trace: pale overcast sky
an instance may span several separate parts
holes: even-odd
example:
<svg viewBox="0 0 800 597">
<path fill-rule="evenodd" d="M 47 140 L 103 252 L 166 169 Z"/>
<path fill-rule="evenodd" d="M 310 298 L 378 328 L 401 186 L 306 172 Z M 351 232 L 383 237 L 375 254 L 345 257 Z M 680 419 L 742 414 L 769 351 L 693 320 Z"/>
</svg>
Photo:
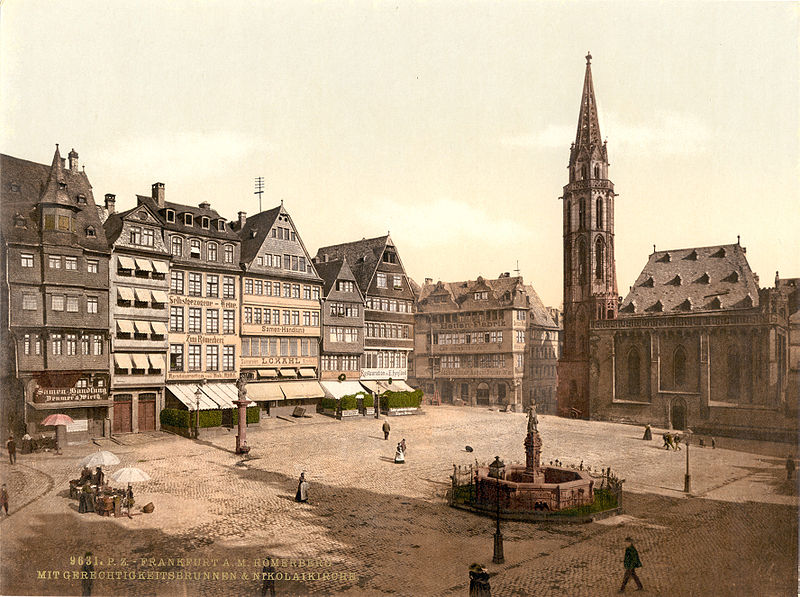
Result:
<svg viewBox="0 0 800 597">
<path fill-rule="evenodd" d="M 611 178 L 619 195 L 616 204 L 617 278 L 624 296 L 653 250 L 734 243 L 738 234 L 764 287 L 772 284 L 775 272 L 800 277 L 798 3 L 608 2 L 368 2 L 136 1 L 117 2 L 5 0 L 0 17 L 0 107 L 3 153 L 49 164 L 56 143 L 79 152 L 99 203 L 105 193 L 116 193 L 118 209 L 126 209 L 157 180 L 165 183 L 167 200 L 195 205 L 207 199 L 226 218 L 258 211 L 253 177 L 265 176 L 264 210 L 284 200 L 312 256 L 320 246 L 391 233 L 409 274 L 421 283 L 425 277 L 450 281 L 501 274 L 517 267 L 550 306 L 561 304 L 561 204 L 569 147 L 574 139 L 587 50 L 591 51 L 602 135 L 608 139 Z"/>
</svg>

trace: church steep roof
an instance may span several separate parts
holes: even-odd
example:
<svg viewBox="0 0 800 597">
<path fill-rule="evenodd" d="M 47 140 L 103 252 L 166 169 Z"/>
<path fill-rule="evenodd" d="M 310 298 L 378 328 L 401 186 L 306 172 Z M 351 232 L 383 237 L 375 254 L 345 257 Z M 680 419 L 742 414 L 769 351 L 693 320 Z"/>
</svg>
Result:
<svg viewBox="0 0 800 597">
<path fill-rule="evenodd" d="M 642 316 L 656 316 L 757 307 L 759 302 L 758 284 L 745 256 L 745 249 L 738 244 L 705 247 L 654 252 L 620 306 L 619 317 Z"/>
</svg>

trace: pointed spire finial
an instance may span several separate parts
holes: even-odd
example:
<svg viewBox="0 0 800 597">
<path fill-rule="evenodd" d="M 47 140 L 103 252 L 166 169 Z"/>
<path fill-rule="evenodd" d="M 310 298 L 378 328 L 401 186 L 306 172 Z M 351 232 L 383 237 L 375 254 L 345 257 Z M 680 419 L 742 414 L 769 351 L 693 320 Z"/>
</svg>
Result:
<svg viewBox="0 0 800 597">
<path fill-rule="evenodd" d="M 587 65 L 590 65 L 592 57 L 590 52 L 587 51 L 586 59 L 587 61 Z"/>
</svg>

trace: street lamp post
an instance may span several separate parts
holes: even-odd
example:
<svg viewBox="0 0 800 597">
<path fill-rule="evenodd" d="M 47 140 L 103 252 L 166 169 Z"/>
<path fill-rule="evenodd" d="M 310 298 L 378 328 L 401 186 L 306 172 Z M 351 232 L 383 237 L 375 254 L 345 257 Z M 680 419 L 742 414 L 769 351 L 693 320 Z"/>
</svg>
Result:
<svg viewBox="0 0 800 597">
<path fill-rule="evenodd" d="M 504 563 L 503 544 L 503 539 L 500 528 L 500 483 L 505 465 L 497 455 L 495 461 L 489 465 L 489 476 L 495 479 L 496 489 L 496 531 L 494 535 L 494 544 L 493 563 L 498 564 Z"/>
<path fill-rule="evenodd" d="M 685 440 L 684 442 L 686 446 L 686 468 L 684 484 L 684 493 L 691 493 L 691 479 L 689 465 L 689 455 L 690 437 L 688 433 L 685 433 Z"/>
<path fill-rule="evenodd" d="M 195 393 L 196 403 L 195 429 L 195 438 L 199 440 L 199 433 L 200 423 L 199 419 L 200 405 L 200 400 L 202 393 L 199 385 Z"/>
</svg>

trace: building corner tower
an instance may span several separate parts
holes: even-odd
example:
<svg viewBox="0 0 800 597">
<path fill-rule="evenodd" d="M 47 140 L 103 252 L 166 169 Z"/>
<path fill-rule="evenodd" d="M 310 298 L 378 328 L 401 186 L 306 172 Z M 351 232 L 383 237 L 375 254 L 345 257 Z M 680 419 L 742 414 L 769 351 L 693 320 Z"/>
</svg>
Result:
<svg viewBox="0 0 800 597">
<path fill-rule="evenodd" d="M 591 69 L 591 54 L 588 54 L 576 138 L 570 149 L 569 169 L 569 183 L 563 187 L 563 199 L 564 348 L 558 363 L 558 381 L 557 396 L 559 413 L 568 416 L 590 418 L 589 384 L 590 356 L 590 325 L 595 320 L 617 318 L 618 302 L 614 255 L 614 185 L 608 178 L 608 160 L 606 143 L 601 140 Z"/>
</svg>

